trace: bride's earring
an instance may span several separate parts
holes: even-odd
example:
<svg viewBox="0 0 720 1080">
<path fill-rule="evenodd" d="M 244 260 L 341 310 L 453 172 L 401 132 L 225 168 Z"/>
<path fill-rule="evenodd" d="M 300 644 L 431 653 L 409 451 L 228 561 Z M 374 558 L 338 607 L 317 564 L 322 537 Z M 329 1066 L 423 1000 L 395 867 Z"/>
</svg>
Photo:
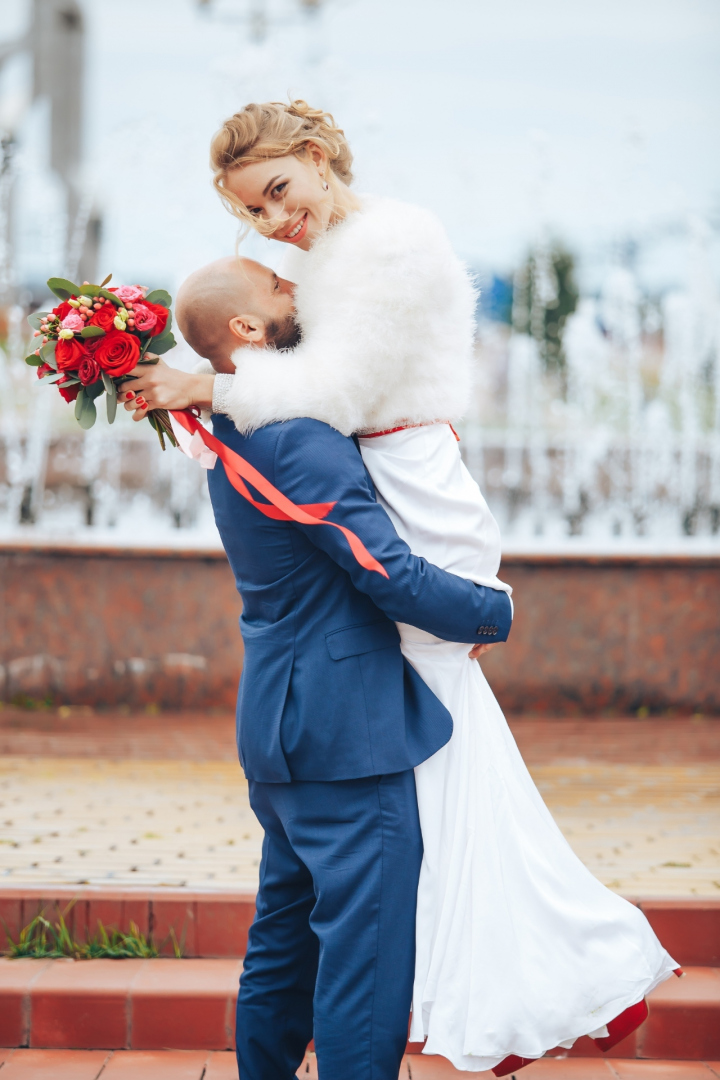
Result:
<svg viewBox="0 0 720 1080">
<path fill-rule="evenodd" d="M 327 191 L 328 189 L 329 191 L 329 185 L 327 181 L 323 180 L 322 185 L 323 190 Z"/>
</svg>

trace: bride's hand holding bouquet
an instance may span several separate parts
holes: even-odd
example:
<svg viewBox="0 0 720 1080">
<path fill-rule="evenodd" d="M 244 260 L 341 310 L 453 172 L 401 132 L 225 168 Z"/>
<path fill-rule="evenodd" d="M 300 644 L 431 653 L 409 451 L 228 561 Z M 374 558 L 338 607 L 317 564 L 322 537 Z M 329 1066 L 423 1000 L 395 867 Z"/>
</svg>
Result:
<svg viewBox="0 0 720 1080">
<path fill-rule="evenodd" d="M 136 367 L 130 374 L 131 381 L 120 382 L 118 386 L 119 399 L 135 421 L 143 420 L 150 412 L 160 410 L 183 410 L 191 408 L 211 409 L 214 374 L 190 373 L 169 366 L 149 352 L 145 357 L 157 360 L 153 366 Z"/>
</svg>

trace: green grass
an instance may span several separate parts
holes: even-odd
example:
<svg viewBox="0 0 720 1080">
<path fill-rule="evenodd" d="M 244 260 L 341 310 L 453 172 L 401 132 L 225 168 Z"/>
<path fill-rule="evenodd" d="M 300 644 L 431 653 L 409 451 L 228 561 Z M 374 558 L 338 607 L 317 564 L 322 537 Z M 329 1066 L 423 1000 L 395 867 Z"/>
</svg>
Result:
<svg viewBox="0 0 720 1080">
<path fill-rule="evenodd" d="M 8 945 L 5 954 L 9 957 L 51 958 L 70 957 L 75 959 L 124 958 L 153 958 L 158 956 L 167 943 L 171 943 L 174 957 L 181 958 L 183 949 L 173 929 L 158 948 L 153 939 L 142 934 L 135 922 L 130 922 L 130 931 L 126 933 L 115 929 L 107 930 L 98 919 L 98 933 L 84 942 L 76 941 L 68 929 L 65 918 L 72 904 L 58 915 L 57 922 L 52 923 L 40 912 L 31 923 L 20 931 L 17 941 L 13 939 L 5 926 Z"/>
</svg>

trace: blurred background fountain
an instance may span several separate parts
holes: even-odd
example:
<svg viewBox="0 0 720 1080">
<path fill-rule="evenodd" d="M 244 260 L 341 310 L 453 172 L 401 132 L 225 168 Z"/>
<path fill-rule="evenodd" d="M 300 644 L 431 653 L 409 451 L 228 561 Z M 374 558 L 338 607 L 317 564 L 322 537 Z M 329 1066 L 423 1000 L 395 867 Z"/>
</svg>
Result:
<svg viewBox="0 0 720 1080">
<path fill-rule="evenodd" d="M 598 296 L 579 298 L 572 277 L 572 258 L 560 246 L 537 246 L 514 278 L 508 326 L 481 318 L 478 341 L 481 378 L 474 415 L 464 425 L 466 461 L 486 493 L 501 526 L 506 550 L 616 548 L 720 547 L 720 305 L 708 254 L 710 231 L 705 223 L 695 219 L 687 222 L 689 280 L 684 289 L 671 291 L 654 304 L 641 292 L 631 266 L 619 262 L 608 271 Z"/>
<path fill-rule="evenodd" d="M 642 169 L 639 135 L 628 139 L 626 179 L 615 194 L 625 209 L 595 234 L 563 243 L 553 222 L 563 190 L 553 166 L 553 139 L 531 131 L 525 238 L 515 237 L 499 272 L 488 261 L 492 232 L 473 234 L 447 205 L 446 190 L 482 220 L 481 171 L 468 156 L 444 160 L 421 191 L 381 139 L 389 123 L 373 105 L 365 68 L 341 59 L 355 31 L 381 29 L 397 62 L 401 24 L 375 0 L 155 0 L 152 11 L 134 0 L 124 7 L 125 27 L 142 26 L 146 38 L 125 32 L 116 53 L 103 54 L 114 6 L 72 0 L 2 0 L 9 14 L 0 48 L 0 538 L 147 545 L 217 546 L 203 471 L 175 451 L 161 453 L 150 427 L 121 416 L 112 428 L 101 419 L 89 433 L 80 432 L 68 407 L 21 362 L 31 342 L 25 315 L 46 302 L 42 282 L 52 272 L 93 280 L 113 269 L 115 277 L 173 289 L 194 266 L 233 249 L 233 224 L 215 203 L 204 172 L 208 137 L 222 117 L 247 99 L 281 96 L 289 89 L 336 109 L 365 168 L 362 186 L 427 203 L 444 213 L 458 250 L 479 272 L 478 386 L 474 405 L 462 428 L 462 451 L 499 520 L 507 550 L 720 550 L 720 306 L 718 302 L 718 214 L 684 208 L 654 225 L 642 211 L 650 183 Z M 650 288 L 642 268 L 669 234 L 685 268 Z M 417 76 L 415 56 L 404 72 L 383 67 L 383 94 Z M 272 263 L 278 256 L 267 242 L 251 239 L 246 253 Z M 196 358 L 182 341 L 168 359 L 188 369 Z M 430 32 L 437 12 L 432 1 L 416 14 Z M 480 9 L 469 0 L 454 0 L 457 17 Z M 518 197 L 514 192 L 503 212 L 517 217 Z M 149 155 L 122 150 L 137 138 Z M 179 151 L 187 168 L 166 172 Z M 530 22 L 534 16 L 523 0 L 512 0 Z M 443 66 L 441 51 L 422 62 Z"/>
</svg>

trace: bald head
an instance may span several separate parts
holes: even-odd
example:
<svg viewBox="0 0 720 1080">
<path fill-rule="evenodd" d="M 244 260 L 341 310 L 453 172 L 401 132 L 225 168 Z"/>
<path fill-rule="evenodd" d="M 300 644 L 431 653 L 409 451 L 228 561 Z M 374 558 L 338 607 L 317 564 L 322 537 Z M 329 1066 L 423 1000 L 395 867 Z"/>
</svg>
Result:
<svg viewBox="0 0 720 1080">
<path fill-rule="evenodd" d="M 177 295 L 175 309 L 176 320 L 185 340 L 200 355 L 209 359 L 217 371 L 234 372 L 230 357 L 237 347 L 273 345 L 278 348 L 291 348 L 299 339 L 299 331 L 294 319 L 293 284 L 278 278 L 273 271 L 250 259 L 229 256 L 216 261 L 194 272 L 182 285 Z"/>
</svg>

